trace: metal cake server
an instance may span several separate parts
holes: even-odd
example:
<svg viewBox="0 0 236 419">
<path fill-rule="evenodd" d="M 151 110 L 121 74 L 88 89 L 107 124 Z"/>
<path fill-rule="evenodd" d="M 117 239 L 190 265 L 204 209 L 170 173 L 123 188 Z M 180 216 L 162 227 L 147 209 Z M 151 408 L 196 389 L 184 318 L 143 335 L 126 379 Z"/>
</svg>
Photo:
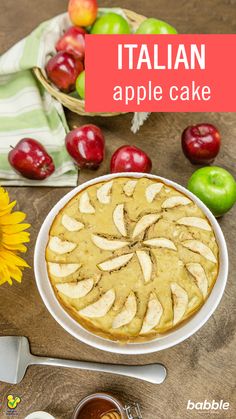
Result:
<svg viewBox="0 0 236 419">
<path fill-rule="evenodd" d="M 24 377 L 27 367 L 31 365 L 45 365 L 66 367 L 110 373 L 137 378 L 154 384 L 160 384 L 165 380 L 167 372 L 165 367 L 160 364 L 151 364 L 139 366 L 117 365 L 101 363 L 79 361 L 35 356 L 31 354 L 30 349 L 29 342 L 26 337 L 14 336 L 2 336 L 0 339 L 0 381 L 15 384 L 19 383 Z"/>
</svg>

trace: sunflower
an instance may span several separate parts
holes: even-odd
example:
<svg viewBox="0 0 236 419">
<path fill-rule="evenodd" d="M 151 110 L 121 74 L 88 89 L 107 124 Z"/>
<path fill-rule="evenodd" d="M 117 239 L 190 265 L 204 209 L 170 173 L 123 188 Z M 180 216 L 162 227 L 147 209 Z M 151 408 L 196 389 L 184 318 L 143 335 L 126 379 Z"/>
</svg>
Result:
<svg viewBox="0 0 236 419">
<path fill-rule="evenodd" d="M 10 202 L 9 196 L 7 191 L 0 187 L 0 285 L 7 282 L 12 286 L 12 278 L 18 282 L 21 282 L 22 276 L 22 271 L 24 268 L 29 266 L 22 258 L 18 256 L 18 252 L 26 252 L 27 249 L 24 243 L 29 242 L 30 233 L 23 231 L 29 228 L 31 224 L 22 223 L 26 216 L 23 212 L 18 211 L 12 212 L 12 210 L 16 204 L 16 201 Z"/>
</svg>

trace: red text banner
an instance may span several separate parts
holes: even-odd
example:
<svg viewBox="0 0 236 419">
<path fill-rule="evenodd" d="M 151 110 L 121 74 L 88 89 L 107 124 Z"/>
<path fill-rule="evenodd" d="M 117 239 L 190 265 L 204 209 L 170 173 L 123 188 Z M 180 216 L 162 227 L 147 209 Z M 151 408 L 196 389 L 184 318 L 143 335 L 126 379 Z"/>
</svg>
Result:
<svg viewBox="0 0 236 419">
<path fill-rule="evenodd" d="M 236 112 L 236 35 L 88 35 L 86 39 L 86 88 L 85 111 L 90 112 L 132 112 L 136 111 L 153 112 Z"/>
</svg>

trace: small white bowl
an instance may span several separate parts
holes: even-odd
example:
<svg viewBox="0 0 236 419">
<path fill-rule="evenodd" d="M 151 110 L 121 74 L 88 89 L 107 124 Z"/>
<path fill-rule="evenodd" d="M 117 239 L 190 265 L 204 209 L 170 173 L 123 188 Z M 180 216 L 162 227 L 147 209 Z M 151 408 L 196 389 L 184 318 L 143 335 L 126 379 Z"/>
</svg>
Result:
<svg viewBox="0 0 236 419">
<path fill-rule="evenodd" d="M 55 417 L 46 412 L 42 411 L 35 411 L 37 412 L 33 412 L 25 417 L 25 419 L 55 419 Z"/>
<path fill-rule="evenodd" d="M 58 323 L 69 333 L 79 340 L 96 348 L 110 352 L 122 354 L 144 354 L 162 350 L 173 346 L 185 340 L 199 330 L 206 322 L 216 309 L 223 295 L 228 275 L 228 255 L 226 243 L 221 229 L 217 221 L 211 212 L 198 198 L 185 188 L 174 182 L 155 175 L 131 172 L 133 173 L 123 173 L 111 174 L 95 178 L 77 187 L 67 194 L 55 205 L 46 218 L 42 225 L 36 242 L 34 258 L 34 267 L 37 286 L 40 294 L 48 310 Z M 110 180 L 117 177 L 127 177 L 140 178 L 144 177 L 162 181 L 166 184 L 171 186 L 190 197 L 202 210 L 210 222 L 214 231 L 219 249 L 219 271 L 217 279 L 213 288 L 208 298 L 200 310 L 187 321 L 177 329 L 168 332 L 153 340 L 142 343 L 137 343 L 121 344 L 95 335 L 85 329 L 68 314 L 59 303 L 54 294 L 47 272 L 45 257 L 45 250 L 48 240 L 49 231 L 52 223 L 55 217 L 58 213 L 74 195 L 91 185 L 104 181 Z"/>
</svg>

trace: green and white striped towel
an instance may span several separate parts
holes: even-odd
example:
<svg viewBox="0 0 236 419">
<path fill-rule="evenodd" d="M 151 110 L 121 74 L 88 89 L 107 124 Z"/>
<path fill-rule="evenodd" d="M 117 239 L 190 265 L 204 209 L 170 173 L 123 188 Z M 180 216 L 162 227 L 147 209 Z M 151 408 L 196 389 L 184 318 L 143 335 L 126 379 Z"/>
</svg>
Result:
<svg viewBox="0 0 236 419">
<path fill-rule="evenodd" d="M 63 14 L 43 23 L 27 37 L 19 42 L 8 51 L 0 57 L 0 184 L 5 185 L 75 186 L 77 182 L 77 172 L 72 161 L 65 148 L 64 141 L 68 128 L 63 109 L 60 103 L 50 96 L 35 78 L 31 70 L 35 66 L 43 68 L 50 55 L 55 52 L 54 45 L 62 33 L 70 24 L 67 14 Z M 39 182 L 26 179 L 15 173 L 8 162 L 8 153 L 11 146 L 15 146 L 18 141 L 26 136 L 39 140 L 53 157 L 56 168 L 55 172 L 47 179 Z"/>
</svg>

